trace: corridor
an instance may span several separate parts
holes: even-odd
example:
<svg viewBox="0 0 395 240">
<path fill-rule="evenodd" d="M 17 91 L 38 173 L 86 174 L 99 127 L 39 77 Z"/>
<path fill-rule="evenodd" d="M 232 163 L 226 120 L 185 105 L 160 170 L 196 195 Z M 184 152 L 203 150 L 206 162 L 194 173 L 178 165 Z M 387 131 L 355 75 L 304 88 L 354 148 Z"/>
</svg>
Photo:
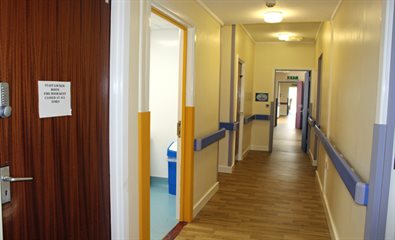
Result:
<svg viewBox="0 0 395 240">
<path fill-rule="evenodd" d="M 316 182 L 314 170 L 307 156 L 300 150 L 300 130 L 296 130 L 286 118 L 280 118 L 275 131 L 274 144 L 274 149 L 271 154 L 257 151 L 250 151 L 247 157 L 236 165 L 232 174 L 219 174 L 220 187 L 217 193 L 192 222 L 184 227 L 177 239 L 288 239 L 292 240 L 303 239 L 330 239 L 328 228 L 317 182 Z"/>
</svg>

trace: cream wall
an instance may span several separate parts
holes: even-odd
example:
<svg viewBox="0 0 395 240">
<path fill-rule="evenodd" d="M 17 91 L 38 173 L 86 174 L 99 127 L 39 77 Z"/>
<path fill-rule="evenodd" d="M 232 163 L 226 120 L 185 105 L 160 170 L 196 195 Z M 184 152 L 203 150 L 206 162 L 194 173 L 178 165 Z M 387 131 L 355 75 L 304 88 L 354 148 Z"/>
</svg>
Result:
<svg viewBox="0 0 395 240">
<path fill-rule="evenodd" d="M 180 18 L 192 25 L 196 28 L 195 57 L 195 138 L 202 137 L 218 130 L 219 118 L 219 86 L 220 64 L 220 24 L 209 15 L 197 2 L 192 0 L 174 1 L 158 0 L 157 3 L 174 13 Z M 194 161 L 194 205 L 204 198 L 205 194 L 217 184 L 217 164 L 218 144 L 213 144 L 200 152 L 195 152 Z"/>
<path fill-rule="evenodd" d="M 243 63 L 244 70 L 243 77 L 243 90 L 242 97 L 244 100 L 243 111 L 245 116 L 252 115 L 252 96 L 253 80 L 255 43 L 248 35 L 244 29 L 239 25 L 235 25 L 234 59 L 232 59 L 232 31 L 233 26 L 223 26 L 221 29 L 221 66 L 220 111 L 220 122 L 230 122 L 231 86 L 231 79 L 233 75 L 234 90 L 232 93 L 234 97 L 233 102 L 233 118 L 236 122 L 237 100 L 238 80 L 238 64 L 239 58 Z M 228 167 L 229 150 L 229 139 L 230 135 L 228 131 L 227 132 L 226 137 L 220 141 L 219 164 L 219 171 L 223 171 L 227 172 L 231 171 L 230 167 L 234 166 L 235 156 L 231 155 L 233 165 Z M 251 136 L 251 124 L 243 126 L 243 138 L 242 144 L 243 153 L 249 149 Z M 231 141 L 233 145 L 233 151 L 235 148 L 235 134 L 233 134 L 233 138 Z M 231 69 L 232 61 L 234 65 L 234 70 Z"/>
<path fill-rule="evenodd" d="M 221 55 L 220 64 L 221 62 L 220 71 L 220 122 L 229 122 L 230 116 L 230 97 L 231 77 L 232 73 L 231 70 L 232 40 L 232 25 L 226 26 L 221 26 Z M 226 130 L 226 136 L 219 141 L 218 167 L 219 172 L 230 172 L 232 167 L 228 165 L 229 151 L 229 144 L 230 132 Z"/>
<path fill-rule="evenodd" d="M 236 56 L 244 62 L 244 94 L 244 116 L 248 116 L 252 114 L 253 86 L 254 73 L 255 61 L 254 57 L 255 53 L 255 43 L 249 36 L 245 30 L 240 25 L 236 25 L 236 41 L 235 48 Z M 251 144 L 251 137 L 252 123 L 243 126 L 243 152 L 247 152 Z M 238 72 L 235 72 L 235 79 L 237 79 Z M 234 106 L 236 107 L 236 101 Z"/>
<path fill-rule="evenodd" d="M 331 86 L 331 82 L 332 52 L 332 27 L 330 22 L 324 22 L 321 27 L 318 37 L 316 41 L 316 49 L 315 60 L 317 70 L 318 68 L 318 60 L 321 55 L 323 56 L 322 65 L 321 95 L 321 118 L 320 125 L 321 129 L 324 133 L 328 135 L 329 131 L 328 127 L 330 122 L 330 104 Z M 321 145 L 319 145 L 317 162 L 318 160 L 317 168 L 321 183 L 323 183 L 324 191 L 326 182 L 325 179 L 326 174 L 325 169 L 325 163 L 328 159 L 325 150 Z M 310 146 L 311 156 L 313 153 L 313 146 L 315 137 L 313 132 L 311 132 L 310 139 Z M 317 107 L 314 103 L 316 103 L 316 95 L 313 99 L 314 101 L 313 105 L 312 114 L 315 119 L 316 117 L 316 107 Z"/>
<path fill-rule="evenodd" d="M 381 19 L 382 1 L 343 1 L 340 6 L 331 24 L 326 22 L 321 29 L 317 42 L 315 62 L 322 52 L 324 57 L 322 103 L 322 127 L 330 139 L 364 181 L 369 182 L 369 177 L 373 129 L 375 120 L 378 79 Z M 363 239 L 364 233 L 366 207 L 357 205 L 353 200 L 332 164 L 330 160 L 325 164 L 327 158 L 321 149 L 318 161 L 318 173 L 323 186 L 324 195 L 329 212 L 332 229 L 337 239 Z"/>
<path fill-rule="evenodd" d="M 275 69 L 291 69 L 314 70 L 315 67 L 314 62 L 315 44 L 311 43 L 304 44 L 298 43 L 280 43 L 276 44 L 270 43 L 257 43 L 255 47 L 255 61 L 253 89 L 253 96 L 257 92 L 264 92 L 269 93 L 269 101 L 274 101 L 274 87 Z M 254 150 L 268 150 L 269 140 L 269 121 L 254 121 L 252 126 L 251 147 Z M 270 114 L 270 102 L 253 102 L 252 107 L 253 114 Z"/>
</svg>

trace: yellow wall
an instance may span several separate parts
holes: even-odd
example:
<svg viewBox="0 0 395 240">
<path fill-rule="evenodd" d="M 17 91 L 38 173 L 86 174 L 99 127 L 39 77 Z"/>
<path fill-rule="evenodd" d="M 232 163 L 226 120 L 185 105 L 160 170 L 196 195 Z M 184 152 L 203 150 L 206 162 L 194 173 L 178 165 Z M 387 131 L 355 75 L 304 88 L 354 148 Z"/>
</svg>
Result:
<svg viewBox="0 0 395 240">
<path fill-rule="evenodd" d="M 230 98 L 231 72 L 231 64 L 232 42 L 232 26 L 228 25 L 229 26 L 221 26 L 221 53 L 220 82 L 220 122 L 229 122 L 230 116 Z M 229 131 L 226 132 L 226 137 L 220 140 L 219 145 L 218 163 L 220 172 L 225 170 L 221 170 L 228 167 L 229 150 L 228 152 L 229 144 Z"/>
<path fill-rule="evenodd" d="M 322 69 L 321 92 L 321 119 L 320 124 L 322 131 L 326 134 L 328 134 L 328 130 L 330 111 L 331 74 L 332 48 L 332 36 L 331 31 L 332 27 L 330 22 L 324 22 L 321 27 L 318 37 L 316 41 L 316 51 L 315 58 L 316 68 L 318 71 L 318 60 L 322 53 L 323 60 L 322 61 Z M 321 183 L 324 183 L 325 174 L 325 162 L 328 158 L 325 151 L 321 145 L 319 145 L 318 154 L 318 163 L 317 168 L 319 175 Z M 313 147 L 315 135 L 311 132 L 310 138 L 311 154 L 313 153 Z M 313 99 L 313 117 L 316 118 L 316 95 Z"/>
<path fill-rule="evenodd" d="M 324 59 L 323 64 L 322 127 L 332 141 L 364 181 L 369 181 L 369 177 L 373 128 L 375 120 L 379 64 L 381 17 L 382 1 L 343 1 L 331 24 L 326 22 L 322 27 L 317 42 L 315 62 L 322 52 Z M 364 231 L 366 208 L 355 203 L 329 159 L 326 167 L 325 163 L 327 159 L 322 148 L 320 150 L 318 165 L 318 173 L 324 189 L 324 194 L 331 218 L 331 223 L 335 234 L 340 239 L 363 239 Z M 333 39 L 331 44 L 331 35 Z"/>
<path fill-rule="evenodd" d="M 240 25 L 236 25 L 236 43 L 235 48 L 236 56 L 245 62 L 244 67 L 245 68 L 244 75 L 244 115 L 248 116 L 252 114 L 252 104 L 253 96 L 252 98 L 253 86 L 254 66 L 255 44 L 253 40 L 249 37 L 244 29 Z M 247 125 L 244 125 L 243 134 L 243 152 L 248 150 L 251 143 L 251 131 L 252 125 L 251 123 Z M 237 77 L 238 73 L 235 71 L 235 79 L 237 84 Z M 235 107 L 237 106 L 235 101 Z"/>
<path fill-rule="evenodd" d="M 234 59 L 231 59 L 232 45 L 232 26 L 223 26 L 221 29 L 221 82 L 220 97 L 221 101 L 220 114 L 220 120 L 224 122 L 229 122 L 230 98 L 230 89 L 231 77 L 233 74 L 234 84 L 233 119 L 236 120 L 238 79 L 238 59 L 241 59 L 244 63 L 244 115 L 247 116 L 252 114 L 252 97 L 254 62 L 254 46 L 255 44 L 240 25 L 235 25 L 235 51 Z M 227 131 L 227 136 L 220 141 L 219 166 L 220 166 L 219 170 L 222 171 L 221 168 L 228 165 L 228 160 L 229 134 Z M 243 151 L 247 151 L 250 145 L 251 133 L 251 124 L 249 124 L 244 126 L 243 135 Z M 235 67 L 233 73 L 231 68 L 232 60 Z M 233 141 L 233 150 L 235 147 L 235 141 Z"/>
<path fill-rule="evenodd" d="M 253 94 L 254 96 L 256 92 L 264 92 L 269 93 L 269 101 L 273 101 L 274 91 L 274 85 L 275 69 L 293 69 L 314 70 L 314 56 L 315 48 L 314 44 L 286 43 L 280 43 L 276 44 L 268 43 L 257 43 L 255 46 L 255 60 Z M 267 150 L 269 141 L 269 121 L 254 121 L 252 126 L 251 149 L 260 150 Z M 270 106 L 266 106 L 271 102 L 253 102 L 252 109 L 254 114 L 270 114 Z"/>
<path fill-rule="evenodd" d="M 197 28 L 196 29 L 195 56 L 195 138 L 202 137 L 213 132 L 218 130 L 219 116 L 218 117 L 219 105 L 219 85 L 220 63 L 220 24 L 213 19 L 196 1 L 172 1 L 160 0 L 157 1 L 160 5 L 177 14 L 182 19 Z M 218 144 L 214 144 L 201 151 L 195 152 L 194 161 L 194 205 L 217 183 L 217 164 Z"/>
</svg>

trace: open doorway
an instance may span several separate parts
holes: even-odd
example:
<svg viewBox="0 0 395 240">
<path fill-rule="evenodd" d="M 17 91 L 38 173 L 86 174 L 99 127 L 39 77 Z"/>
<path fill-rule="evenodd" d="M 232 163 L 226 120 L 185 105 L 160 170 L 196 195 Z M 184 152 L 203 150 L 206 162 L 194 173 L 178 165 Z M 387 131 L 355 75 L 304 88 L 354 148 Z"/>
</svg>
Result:
<svg viewBox="0 0 395 240">
<path fill-rule="evenodd" d="M 306 70 L 276 70 L 275 73 L 275 119 L 273 139 L 273 148 L 274 148 L 280 151 L 289 151 L 296 152 L 305 151 L 305 146 L 307 142 L 307 114 L 310 91 L 309 81 L 310 83 L 310 71 Z"/>
<path fill-rule="evenodd" d="M 150 233 L 151 239 L 161 239 L 166 236 L 169 231 L 176 226 L 178 222 L 177 209 L 177 199 L 176 194 L 180 184 L 177 180 L 177 150 L 178 146 L 177 125 L 180 113 L 180 92 L 182 65 L 182 30 L 164 18 L 154 13 L 151 15 L 151 22 L 150 63 L 149 107 L 151 112 L 150 161 L 151 168 L 150 173 Z"/>
</svg>

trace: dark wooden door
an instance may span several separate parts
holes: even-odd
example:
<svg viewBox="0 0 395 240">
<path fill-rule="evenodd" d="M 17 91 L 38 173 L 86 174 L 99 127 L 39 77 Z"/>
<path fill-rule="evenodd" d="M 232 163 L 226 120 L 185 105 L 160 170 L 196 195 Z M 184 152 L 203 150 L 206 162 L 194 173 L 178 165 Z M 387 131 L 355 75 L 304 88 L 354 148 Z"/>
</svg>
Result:
<svg viewBox="0 0 395 240">
<path fill-rule="evenodd" d="M 110 239 L 109 155 L 109 40 L 110 6 L 103 0 L 0 0 L 0 81 L 8 82 L 10 87 L 10 101 L 14 114 L 9 118 L 0 120 L 0 166 L 10 166 L 10 174 L 14 177 L 34 176 L 34 181 L 12 183 L 12 202 L 3 205 L 4 239 Z M 38 80 L 71 81 L 72 116 L 40 119 L 38 113 Z"/>
</svg>

